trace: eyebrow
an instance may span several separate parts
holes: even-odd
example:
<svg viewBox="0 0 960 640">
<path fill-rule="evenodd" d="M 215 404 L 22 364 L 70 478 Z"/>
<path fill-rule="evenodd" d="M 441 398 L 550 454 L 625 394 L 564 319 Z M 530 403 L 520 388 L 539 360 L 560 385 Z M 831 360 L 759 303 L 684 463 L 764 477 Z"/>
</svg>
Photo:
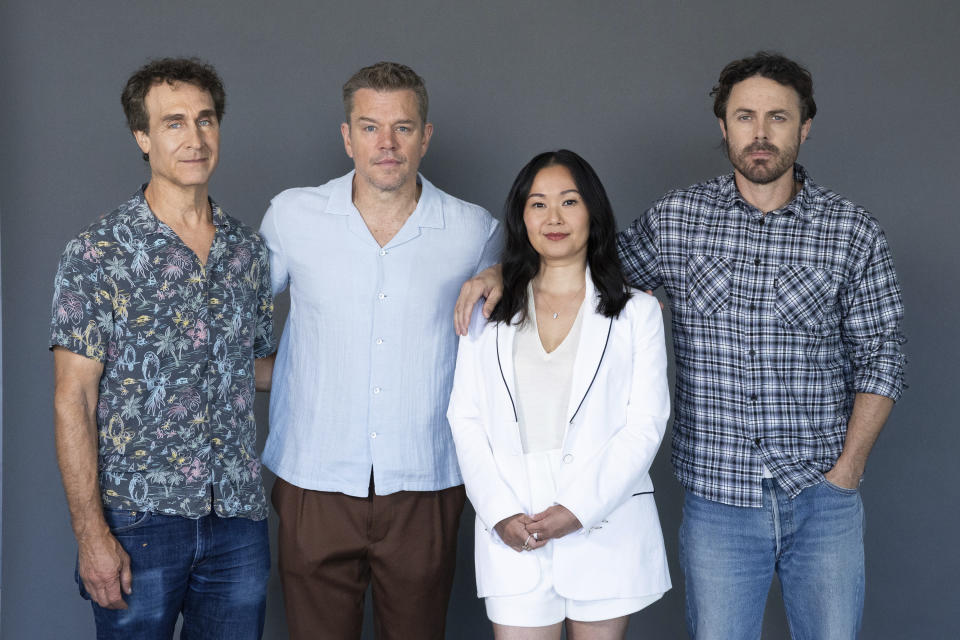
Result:
<svg viewBox="0 0 960 640">
<path fill-rule="evenodd" d="M 789 114 L 791 109 L 785 108 L 780 109 L 774 109 L 764 112 L 766 114 Z M 755 114 L 758 111 L 744 107 L 739 107 L 735 109 L 735 113 Z"/>
<path fill-rule="evenodd" d="M 577 189 L 566 189 L 568 190 L 561 191 L 559 195 L 564 195 L 570 193 L 576 193 L 577 195 L 581 195 Z M 545 194 L 539 193 L 528 193 L 527 199 L 534 197 L 546 197 Z"/>
<path fill-rule="evenodd" d="M 358 122 L 366 122 L 374 124 L 380 124 L 380 122 L 370 117 L 364 116 L 358 116 L 357 118 Z M 416 124 L 415 120 L 411 119 L 401 119 L 403 120 L 394 121 L 392 124 L 394 125 L 403 124 L 414 125 Z"/>
<path fill-rule="evenodd" d="M 181 121 L 186 119 L 185 115 L 180 113 L 175 113 L 163 116 L 160 121 L 164 122 Z M 206 109 L 198 112 L 198 118 L 209 118 L 215 116 L 215 110 L 211 109 Z"/>
</svg>

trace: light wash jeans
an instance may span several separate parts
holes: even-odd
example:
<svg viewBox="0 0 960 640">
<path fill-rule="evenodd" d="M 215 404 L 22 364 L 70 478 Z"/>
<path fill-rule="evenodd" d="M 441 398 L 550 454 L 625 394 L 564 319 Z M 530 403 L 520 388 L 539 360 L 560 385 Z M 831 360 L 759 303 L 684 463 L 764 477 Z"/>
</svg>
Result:
<svg viewBox="0 0 960 640">
<path fill-rule="evenodd" d="M 261 637 L 265 619 L 265 605 L 270 563 L 267 520 L 253 521 L 243 518 L 221 518 L 213 514 L 196 519 L 145 512 L 105 509 L 105 516 L 112 533 L 131 557 L 133 594 L 123 596 L 129 608 L 122 610 L 107 610 L 92 602 L 99 640 L 170 640 L 179 615 L 183 615 L 182 640 L 255 640 Z M 81 595 L 90 598 L 78 576 Z"/>
<path fill-rule="evenodd" d="M 859 491 L 837 487 L 825 481 L 807 488 L 791 500 L 772 479 L 763 479 L 763 508 L 741 508 L 710 501 L 686 491 L 680 533 L 680 558 L 686 585 L 686 619 L 689 635 L 697 640 L 755 640 L 760 638 L 763 613 L 774 570 L 779 574 L 791 636 L 796 640 L 852 640 L 860 631 L 864 596 L 863 507 Z"/>
</svg>

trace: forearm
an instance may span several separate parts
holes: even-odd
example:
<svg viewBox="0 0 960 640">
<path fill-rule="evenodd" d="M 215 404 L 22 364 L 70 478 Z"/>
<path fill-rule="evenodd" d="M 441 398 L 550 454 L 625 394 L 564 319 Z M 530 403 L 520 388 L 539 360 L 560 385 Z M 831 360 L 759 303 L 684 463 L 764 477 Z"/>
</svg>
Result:
<svg viewBox="0 0 960 640">
<path fill-rule="evenodd" d="M 855 398 L 853 409 L 848 424 L 843 449 L 831 472 L 845 474 L 852 483 L 858 482 L 864 471 L 867 459 L 895 403 L 891 398 L 869 393 L 858 393 Z"/>
<path fill-rule="evenodd" d="M 275 363 L 277 352 L 263 358 L 258 358 L 254 360 L 255 382 L 256 391 L 261 391 L 270 392 L 272 384 L 272 375 Z"/>
<path fill-rule="evenodd" d="M 55 419 L 55 436 L 58 462 L 70 512 L 73 531 L 78 541 L 107 534 L 109 530 L 103 515 L 97 471 L 97 429 L 95 413 L 95 404 L 83 395 L 70 397 L 58 390 L 54 401 Z"/>
</svg>

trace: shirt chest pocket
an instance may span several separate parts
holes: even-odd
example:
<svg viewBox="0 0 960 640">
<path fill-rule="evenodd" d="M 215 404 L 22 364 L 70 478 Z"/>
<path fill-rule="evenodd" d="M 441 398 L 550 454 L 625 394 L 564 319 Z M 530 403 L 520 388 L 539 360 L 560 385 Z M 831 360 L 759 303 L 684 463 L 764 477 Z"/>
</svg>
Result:
<svg viewBox="0 0 960 640">
<path fill-rule="evenodd" d="M 731 273 L 728 258 L 704 255 L 695 255 L 690 258 L 687 264 L 687 285 L 688 303 L 695 310 L 704 315 L 711 315 L 726 308 L 729 302 Z"/>
<path fill-rule="evenodd" d="M 808 266 L 787 264 L 779 267 L 775 283 L 776 293 L 775 309 L 779 321 L 786 326 L 811 329 L 821 325 L 833 310 L 836 302 L 837 285 L 830 271 Z"/>
</svg>

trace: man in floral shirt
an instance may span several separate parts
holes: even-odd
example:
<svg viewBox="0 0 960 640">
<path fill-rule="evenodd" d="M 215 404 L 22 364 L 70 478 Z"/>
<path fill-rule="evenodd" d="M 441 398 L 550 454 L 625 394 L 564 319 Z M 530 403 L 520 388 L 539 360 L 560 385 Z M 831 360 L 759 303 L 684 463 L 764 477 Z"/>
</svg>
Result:
<svg viewBox="0 0 960 640">
<path fill-rule="evenodd" d="M 214 69 L 195 60 L 165 59 L 148 63 L 130 78 L 121 98 L 130 128 L 151 169 L 150 182 L 125 202 L 67 243 L 55 280 L 51 340 L 55 361 L 55 414 L 57 453 L 79 549 L 77 575 L 81 593 L 92 601 L 99 638 L 170 638 L 179 614 L 192 637 L 241 639 L 261 637 L 269 566 L 267 510 L 256 452 L 254 360 L 273 352 L 271 285 L 266 247 L 257 233 L 226 214 L 208 195 L 208 182 L 218 162 L 219 130 L 225 102 L 222 84 Z"/>
</svg>

